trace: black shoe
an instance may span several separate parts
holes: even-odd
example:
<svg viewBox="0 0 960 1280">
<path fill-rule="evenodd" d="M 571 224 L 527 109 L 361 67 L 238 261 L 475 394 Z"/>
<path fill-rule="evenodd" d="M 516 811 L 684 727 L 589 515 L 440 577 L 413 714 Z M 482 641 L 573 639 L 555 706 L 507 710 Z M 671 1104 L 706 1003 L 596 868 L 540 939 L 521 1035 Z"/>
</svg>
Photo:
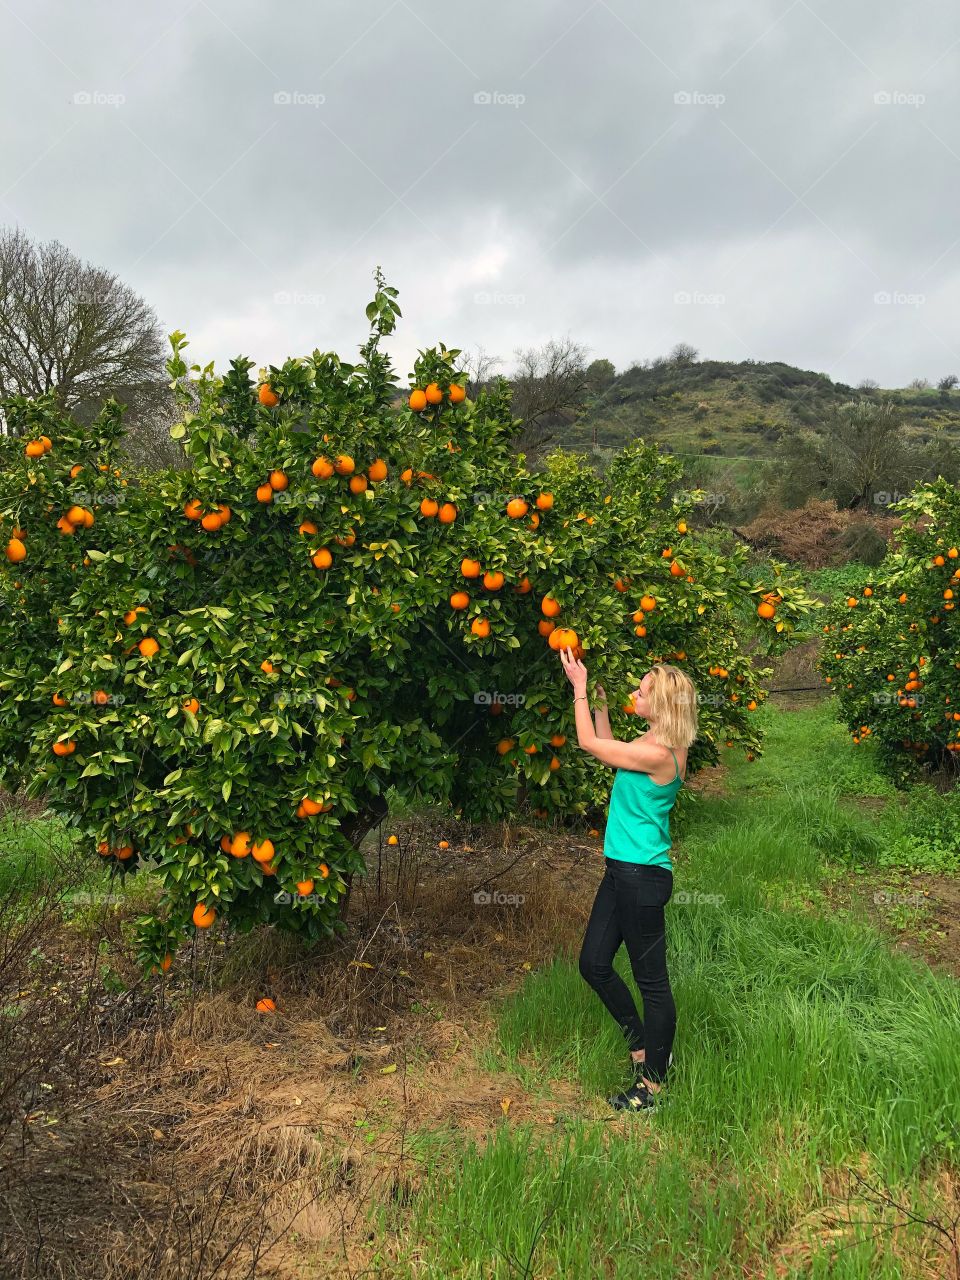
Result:
<svg viewBox="0 0 960 1280">
<path fill-rule="evenodd" d="M 617 1111 L 636 1111 L 653 1109 L 657 1104 L 653 1094 L 641 1083 L 636 1083 L 628 1089 L 612 1096 L 607 1099 L 609 1104 Z"/>
</svg>

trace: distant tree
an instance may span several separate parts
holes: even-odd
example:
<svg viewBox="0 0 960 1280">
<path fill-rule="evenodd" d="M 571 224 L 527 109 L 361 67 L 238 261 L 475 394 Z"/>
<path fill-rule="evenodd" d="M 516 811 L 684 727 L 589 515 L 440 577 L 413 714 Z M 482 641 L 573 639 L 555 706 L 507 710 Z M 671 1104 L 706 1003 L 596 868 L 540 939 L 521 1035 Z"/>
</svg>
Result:
<svg viewBox="0 0 960 1280">
<path fill-rule="evenodd" d="M 614 365 L 609 359 L 599 358 L 591 362 L 585 371 L 589 391 L 593 394 L 600 394 L 609 387 L 616 378 L 616 370 Z"/>
<path fill-rule="evenodd" d="M 512 378 L 513 412 L 522 422 L 521 432 L 516 443 L 518 450 L 529 453 L 538 451 L 555 436 L 557 430 L 573 421 L 588 389 L 586 348 L 568 338 L 552 339 L 540 348 L 518 349 L 515 353 L 517 366 Z"/>
<path fill-rule="evenodd" d="M 503 363 L 500 357 L 488 354 L 483 346 L 479 346 L 474 350 L 465 351 L 462 365 L 468 374 L 468 392 L 473 397 L 491 381 L 495 369 Z"/>
<path fill-rule="evenodd" d="M 110 272 L 83 262 L 57 241 L 36 245 L 20 230 L 5 229 L 0 234 L 0 394 L 38 396 L 53 390 L 67 410 L 112 396 L 135 407 L 156 399 L 165 382 L 166 343 L 156 315 L 146 302 Z"/>
<path fill-rule="evenodd" d="M 939 380 L 937 384 L 938 390 L 943 391 L 950 391 L 957 387 L 959 380 L 957 375 L 953 374 L 948 374 Z"/>
<path fill-rule="evenodd" d="M 679 342 L 672 349 L 669 356 L 669 362 L 677 366 L 686 366 L 697 362 L 699 355 L 698 350 L 688 343 L 683 342 Z"/>
<path fill-rule="evenodd" d="M 783 436 L 781 447 L 781 491 L 784 501 L 791 506 L 801 506 L 809 497 L 834 498 L 838 507 L 870 509 L 877 492 L 898 490 L 905 493 L 922 478 L 929 464 L 923 449 L 905 436 L 903 411 L 889 399 L 852 401 L 831 411 L 821 419 L 816 429 L 802 428 Z"/>
<path fill-rule="evenodd" d="M 871 378 L 863 378 L 858 384 L 857 389 L 862 392 L 872 392 L 878 390 L 880 384 L 875 380 Z"/>
<path fill-rule="evenodd" d="M 923 377 L 919 377 L 912 380 L 908 385 L 908 389 L 919 391 L 929 390 L 931 386 L 929 380 Z"/>
</svg>

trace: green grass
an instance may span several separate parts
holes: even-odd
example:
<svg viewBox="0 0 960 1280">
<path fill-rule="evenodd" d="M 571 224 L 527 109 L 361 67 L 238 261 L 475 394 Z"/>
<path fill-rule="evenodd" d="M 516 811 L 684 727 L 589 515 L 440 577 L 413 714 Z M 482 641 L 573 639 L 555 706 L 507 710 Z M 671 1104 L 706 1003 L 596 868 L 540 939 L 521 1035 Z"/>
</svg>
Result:
<svg viewBox="0 0 960 1280">
<path fill-rule="evenodd" d="M 826 706 L 790 714 L 764 708 L 765 754 L 753 764 L 732 758 L 727 796 L 702 800 L 687 816 L 676 858 L 676 888 L 711 896 L 668 908 L 671 976 L 679 1013 L 671 1106 L 657 1115 L 574 1122 L 543 1134 L 505 1121 L 485 1144 L 426 1160 L 427 1185 L 405 1227 L 416 1240 L 420 1276 L 742 1276 L 746 1265 L 772 1277 L 777 1242 L 812 1208 L 824 1204 L 823 1171 L 856 1167 L 865 1155 L 876 1182 L 913 1207 L 922 1203 L 926 1175 L 940 1162 L 960 1163 L 960 1079 L 955 1067 L 960 1031 L 960 985 L 891 950 L 876 931 L 850 912 L 825 914 L 817 907 L 824 872 L 832 867 L 883 863 L 890 827 L 844 798 L 866 795 L 896 799 L 865 753 L 854 749 Z M 495 1040 L 480 1056 L 484 1068 L 515 1072 L 530 1090 L 545 1089 L 551 1080 L 576 1081 L 588 1096 L 603 1097 L 626 1079 L 627 1056 L 619 1031 L 577 972 L 575 956 L 559 955 L 498 1008 Z M 849 1278 L 906 1275 L 884 1231 L 875 1240 L 868 1222 L 794 1273 Z M 617 968 L 631 982 L 623 953 Z"/>
</svg>

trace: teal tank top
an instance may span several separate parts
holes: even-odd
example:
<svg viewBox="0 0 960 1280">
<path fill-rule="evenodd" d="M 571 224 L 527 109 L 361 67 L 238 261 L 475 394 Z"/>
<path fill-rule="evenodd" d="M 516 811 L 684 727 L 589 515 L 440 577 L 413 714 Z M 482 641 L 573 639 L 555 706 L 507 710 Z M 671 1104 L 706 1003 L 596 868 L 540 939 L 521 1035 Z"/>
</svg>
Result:
<svg viewBox="0 0 960 1280">
<path fill-rule="evenodd" d="M 669 816 L 680 788 L 683 784 L 675 752 L 671 748 L 676 768 L 676 777 L 667 784 L 656 784 L 648 774 L 638 771 L 617 769 L 612 787 L 603 850 L 605 856 L 612 859 L 673 869 L 670 856 Z"/>
</svg>

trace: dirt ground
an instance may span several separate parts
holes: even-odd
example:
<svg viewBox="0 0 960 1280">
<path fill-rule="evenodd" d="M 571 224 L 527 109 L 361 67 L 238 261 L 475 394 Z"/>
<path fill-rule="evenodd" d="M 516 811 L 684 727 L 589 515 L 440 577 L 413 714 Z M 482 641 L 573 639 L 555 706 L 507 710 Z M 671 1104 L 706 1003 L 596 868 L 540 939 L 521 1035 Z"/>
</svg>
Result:
<svg viewBox="0 0 960 1280">
<path fill-rule="evenodd" d="M 0 1274 L 7 1280 L 125 1280 L 148 1273 L 153 1280 L 254 1276 L 283 1280 L 390 1275 L 391 1234 L 373 1224 L 368 1214 L 403 1208 L 416 1188 L 424 1132 L 438 1145 L 467 1136 L 481 1141 L 508 1118 L 548 1129 L 585 1116 L 612 1119 L 603 1099 L 584 1095 L 575 1085 L 546 1081 L 532 1093 L 512 1074 L 481 1071 L 474 1050 L 493 1038 L 492 1003 L 560 951 L 576 956 L 602 867 L 601 840 L 569 829 L 513 825 L 494 829 L 424 822 L 404 823 L 399 847 L 387 847 L 384 833 L 367 848 L 369 875 L 354 886 L 345 937 L 308 955 L 290 940 L 266 934 L 223 943 L 205 935 L 180 953 L 166 981 L 139 980 L 130 965 L 127 990 L 113 989 L 102 956 L 67 929 L 45 937 L 31 966 L 30 992 L 39 1016 L 68 1028 L 62 1052 L 49 1055 L 38 1083 L 24 1090 L 21 1110 L 0 1145 Z M 902 946 L 960 973 L 957 883 L 945 877 L 890 878 L 870 882 L 877 922 Z M 924 906 L 898 930 L 888 910 L 894 894 L 921 894 Z M 699 773 L 691 788 L 708 795 L 723 790 L 723 767 Z M 831 885 L 838 902 L 865 896 L 863 879 Z M 523 912 L 508 903 L 474 901 L 475 893 L 523 894 Z M 276 1000 L 277 1013 L 259 1015 L 254 1006 L 262 995 Z M 69 1023 L 81 1006 L 91 1009 L 90 1020 Z"/>
</svg>

